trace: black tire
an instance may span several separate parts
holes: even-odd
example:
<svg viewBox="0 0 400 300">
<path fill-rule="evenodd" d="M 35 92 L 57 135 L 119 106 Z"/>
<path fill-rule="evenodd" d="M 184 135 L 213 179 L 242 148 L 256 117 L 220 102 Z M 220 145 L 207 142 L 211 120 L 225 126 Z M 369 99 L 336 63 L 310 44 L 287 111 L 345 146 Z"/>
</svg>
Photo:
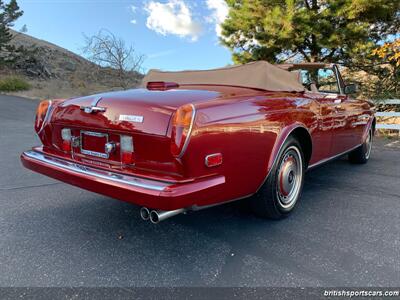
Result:
<svg viewBox="0 0 400 300">
<path fill-rule="evenodd" d="M 348 157 L 350 162 L 356 164 L 364 164 L 368 162 L 370 155 L 372 147 L 373 137 L 373 129 L 371 128 L 368 133 L 366 140 L 362 145 L 351 152 L 349 153 Z"/>
<path fill-rule="evenodd" d="M 290 136 L 285 142 L 281 149 L 275 162 L 265 182 L 256 194 L 251 197 L 251 207 L 254 213 L 261 217 L 273 219 L 281 219 L 287 216 L 292 212 L 301 196 L 304 182 L 305 168 L 305 162 L 304 157 L 300 143 L 294 137 Z"/>
</svg>

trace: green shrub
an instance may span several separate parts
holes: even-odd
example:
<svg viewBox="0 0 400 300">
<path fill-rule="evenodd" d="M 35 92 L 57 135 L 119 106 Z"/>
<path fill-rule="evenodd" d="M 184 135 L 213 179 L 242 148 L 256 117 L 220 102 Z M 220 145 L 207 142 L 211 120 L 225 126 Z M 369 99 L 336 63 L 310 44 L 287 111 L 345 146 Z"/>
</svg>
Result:
<svg viewBox="0 0 400 300">
<path fill-rule="evenodd" d="M 18 77 L 11 76 L 1 79 L 0 80 L 0 91 L 12 92 L 26 90 L 30 89 L 30 84 L 23 79 Z"/>
</svg>

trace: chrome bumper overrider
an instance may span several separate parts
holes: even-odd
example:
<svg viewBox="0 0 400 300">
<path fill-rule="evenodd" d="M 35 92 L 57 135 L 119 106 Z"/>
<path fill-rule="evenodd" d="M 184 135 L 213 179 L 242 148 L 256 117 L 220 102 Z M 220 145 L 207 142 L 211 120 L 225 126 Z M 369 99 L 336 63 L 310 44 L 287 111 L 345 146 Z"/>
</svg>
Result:
<svg viewBox="0 0 400 300">
<path fill-rule="evenodd" d="M 65 160 L 57 158 L 52 156 L 46 155 L 36 151 L 31 150 L 22 153 L 27 157 L 31 159 L 63 170 L 67 170 L 72 172 L 94 177 L 95 178 L 103 179 L 108 181 L 125 184 L 131 186 L 150 190 L 163 192 L 167 187 L 172 185 L 171 183 L 161 182 L 139 178 L 137 177 L 123 175 L 116 173 L 86 166 Z"/>
</svg>

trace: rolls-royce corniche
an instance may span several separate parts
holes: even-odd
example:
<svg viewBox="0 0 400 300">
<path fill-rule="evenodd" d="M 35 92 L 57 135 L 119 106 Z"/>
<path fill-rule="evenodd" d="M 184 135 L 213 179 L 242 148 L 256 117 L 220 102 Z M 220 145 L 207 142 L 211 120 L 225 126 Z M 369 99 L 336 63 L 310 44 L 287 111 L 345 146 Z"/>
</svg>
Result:
<svg viewBox="0 0 400 300">
<path fill-rule="evenodd" d="M 255 214 L 262 217 L 280 219 L 289 215 L 296 206 L 301 195 L 306 171 L 323 163 L 347 154 L 351 163 L 365 164 L 370 156 L 376 120 L 373 104 L 367 101 L 353 99 L 350 95 L 356 92 L 357 86 L 343 82 L 338 65 L 319 63 L 273 65 L 263 61 L 243 65 L 203 71 L 166 72 L 153 69 L 144 77 L 141 88 L 68 99 L 44 100 L 38 105 L 34 127 L 42 144 L 23 153 L 20 158 L 26 168 L 81 188 L 140 206 L 140 214 L 143 219 L 156 223 L 175 215 L 241 199 L 248 201 Z"/>
</svg>

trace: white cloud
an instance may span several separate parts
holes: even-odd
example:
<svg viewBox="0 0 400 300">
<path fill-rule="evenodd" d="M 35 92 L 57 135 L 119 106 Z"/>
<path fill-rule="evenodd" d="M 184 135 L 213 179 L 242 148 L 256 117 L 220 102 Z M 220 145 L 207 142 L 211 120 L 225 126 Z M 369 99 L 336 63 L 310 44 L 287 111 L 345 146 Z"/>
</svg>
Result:
<svg viewBox="0 0 400 300">
<path fill-rule="evenodd" d="M 137 8 L 136 6 L 132 5 L 130 7 L 132 13 L 135 14 L 136 14 Z M 135 19 L 133 19 L 129 22 L 134 25 L 138 24 L 137 23 L 137 20 Z"/>
<path fill-rule="evenodd" d="M 150 1 L 145 5 L 145 9 L 148 14 L 146 25 L 148 28 L 164 36 L 170 34 L 182 37 L 189 37 L 192 41 L 196 41 L 201 33 L 202 29 L 201 24 L 194 20 L 191 12 L 189 8 L 183 0 L 169 0 L 165 3 L 154 1 Z"/>
<path fill-rule="evenodd" d="M 220 24 L 224 22 L 224 21 L 227 17 L 229 12 L 229 9 L 225 1 L 226 0 L 206 0 L 207 8 L 212 11 L 212 15 L 207 18 L 209 22 L 215 23 L 215 29 L 217 36 L 221 36 L 222 29 Z"/>
</svg>

